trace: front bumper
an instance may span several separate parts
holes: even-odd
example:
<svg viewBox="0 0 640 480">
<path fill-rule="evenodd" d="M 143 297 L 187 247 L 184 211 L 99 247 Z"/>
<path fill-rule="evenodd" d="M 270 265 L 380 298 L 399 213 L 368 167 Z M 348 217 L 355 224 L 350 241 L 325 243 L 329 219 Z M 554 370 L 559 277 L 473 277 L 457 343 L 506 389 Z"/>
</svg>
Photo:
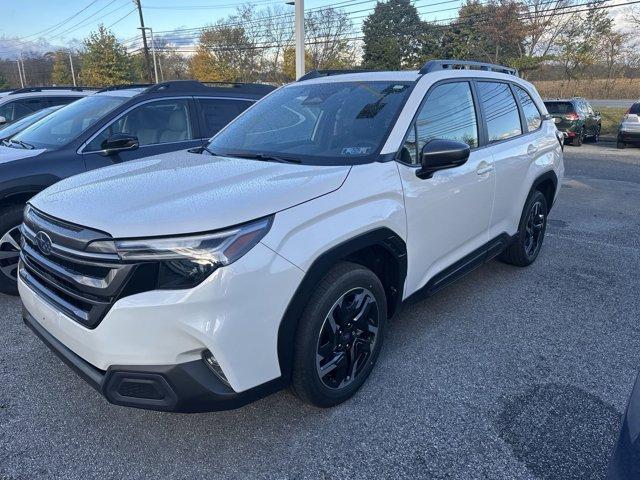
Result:
<svg viewBox="0 0 640 480">
<path fill-rule="evenodd" d="M 283 379 L 277 379 L 241 393 L 237 393 L 227 386 L 200 360 L 170 365 L 110 366 L 105 372 L 98 369 L 73 352 L 41 326 L 27 310 L 23 308 L 23 319 L 26 325 L 61 359 L 110 402 L 117 405 L 154 410 L 190 413 L 197 412 L 227 410 L 237 408 L 283 388 Z"/>
</svg>

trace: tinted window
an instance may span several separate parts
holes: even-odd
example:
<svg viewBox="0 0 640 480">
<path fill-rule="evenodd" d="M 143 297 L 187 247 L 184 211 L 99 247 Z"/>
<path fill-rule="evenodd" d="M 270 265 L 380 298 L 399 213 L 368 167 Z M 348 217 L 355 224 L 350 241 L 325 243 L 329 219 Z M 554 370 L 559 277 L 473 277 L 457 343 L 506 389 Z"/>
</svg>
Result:
<svg viewBox="0 0 640 480">
<path fill-rule="evenodd" d="M 46 99 L 49 106 L 66 105 L 82 97 L 68 96 L 61 96 L 59 97 L 49 97 Z"/>
<path fill-rule="evenodd" d="M 550 114 L 560 114 L 575 113 L 575 109 L 571 102 L 545 102 L 545 106 Z"/>
<path fill-rule="evenodd" d="M 409 89 L 409 83 L 378 81 L 341 82 L 311 83 L 304 82 L 285 87 L 267 96 L 238 118 L 212 139 L 208 147 L 215 152 L 228 155 L 251 155 L 262 154 L 296 158 L 301 161 L 317 164 L 350 164 L 356 161 L 360 163 L 374 160 L 407 96 Z"/>
<path fill-rule="evenodd" d="M 7 123 L 9 123 L 19 119 L 29 114 L 34 112 L 35 110 L 26 105 L 24 101 L 13 101 L 0 106 L 0 116 L 5 117 Z"/>
<path fill-rule="evenodd" d="M 634 103 L 630 108 L 628 112 L 629 114 L 633 114 L 640 115 L 640 102 L 638 103 Z"/>
<path fill-rule="evenodd" d="M 92 140 L 84 151 L 88 152 L 102 150 L 102 143 L 113 134 L 124 133 L 137 136 L 140 146 L 185 141 L 193 138 L 188 103 L 187 99 L 173 99 L 169 100 L 161 100 L 144 104 L 133 109 L 113 122 Z"/>
<path fill-rule="evenodd" d="M 110 95 L 92 95 L 76 101 L 66 106 L 37 122 L 16 135 L 14 139 L 22 141 L 34 146 L 44 148 L 60 146 L 68 143 L 94 124 L 105 115 L 129 99 L 128 98 Z"/>
<path fill-rule="evenodd" d="M 49 107 L 27 115 L 5 127 L 0 129 L 0 138 L 8 138 L 14 135 L 48 115 L 61 107 Z"/>
<path fill-rule="evenodd" d="M 226 99 L 198 99 L 200 107 L 205 130 L 202 137 L 210 137 L 219 131 L 237 116 L 250 106 L 252 102 Z"/>
<path fill-rule="evenodd" d="M 542 123 L 542 117 L 536 105 L 528 93 L 520 87 L 516 86 L 515 89 L 525 117 L 528 131 L 533 131 L 538 129 Z"/>
<path fill-rule="evenodd" d="M 505 83 L 489 82 L 478 82 L 478 88 L 484 111 L 485 119 L 487 126 L 489 142 L 493 142 L 502 140 L 516 136 L 522 133 L 519 114 L 515 100 L 511 92 L 509 85 Z"/>
<path fill-rule="evenodd" d="M 472 147 L 478 146 L 478 133 L 477 124 L 472 93 L 468 82 L 458 82 L 439 85 L 430 91 L 416 118 L 415 123 L 412 127 L 416 132 L 410 132 L 403 146 L 409 153 L 412 163 L 417 163 L 418 154 L 427 142 L 436 138 L 460 141 L 466 143 Z M 406 155 L 403 151 L 402 156 Z"/>
</svg>

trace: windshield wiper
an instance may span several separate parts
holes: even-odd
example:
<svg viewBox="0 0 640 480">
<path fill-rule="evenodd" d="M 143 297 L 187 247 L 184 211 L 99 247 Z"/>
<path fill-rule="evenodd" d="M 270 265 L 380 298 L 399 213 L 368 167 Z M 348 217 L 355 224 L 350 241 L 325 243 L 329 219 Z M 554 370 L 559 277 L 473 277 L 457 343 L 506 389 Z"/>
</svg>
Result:
<svg viewBox="0 0 640 480">
<path fill-rule="evenodd" d="M 201 153 L 204 153 L 205 151 L 211 155 L 212 156 L 221 156 L 210 149 L 205 145 L 204 145 L 201 147 L 202 151 Z"/>
<path fill-rule="evenodd" d="M 19 140 L 11 139 L 8 141 L 12 144 L 17 144 L 21 146 L 22 148 L 31 150 L 35 148 L 34 146 L 26 142 Z"/>
<path fill-rule="evenodd" d="M 235 155 L 237 154 L 229 155 L 235 157 L 249 159 L 253 159 L 263 161 L 273 161 L 281 163 L 296 163 L 298 164 L 302 162 L 296 158 L 284 157 L 267 154 L 258 153 L 256 154 L 241 154 Z"/>
</svg>

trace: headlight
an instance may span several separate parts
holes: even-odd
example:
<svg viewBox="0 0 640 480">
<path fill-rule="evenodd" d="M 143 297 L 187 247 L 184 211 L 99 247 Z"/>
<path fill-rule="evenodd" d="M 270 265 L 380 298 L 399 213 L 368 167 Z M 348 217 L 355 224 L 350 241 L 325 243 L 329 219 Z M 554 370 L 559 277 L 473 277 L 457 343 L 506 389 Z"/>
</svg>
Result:
<svg viewBox="0 0 640 480">
<path fill-rule="evenodd" d="M 157 288 L 190 288 L 200 283 L 218 268 L 235 262 L 255 246 L 270 229 L 272 217 L 244 224 L 224 231 L 196 235 L 172 237 L 118 240 L 114 242 L 116 252 L 123 262 L 152 262 L 158 265 L 158 281 Z M 92 251 L 105 251 L 105 242 L 95 242 L 86 249 Z"/>
</svg>

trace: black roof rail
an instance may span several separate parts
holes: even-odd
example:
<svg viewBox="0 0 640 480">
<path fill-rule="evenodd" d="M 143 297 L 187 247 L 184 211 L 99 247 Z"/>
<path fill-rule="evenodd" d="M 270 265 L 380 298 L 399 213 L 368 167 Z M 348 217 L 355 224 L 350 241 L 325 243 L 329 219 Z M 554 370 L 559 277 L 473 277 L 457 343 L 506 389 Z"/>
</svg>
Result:
<svg viewBox="0 0 640 480">
<path fill-rule="evenodd" d="M 519 76 L 517 69 L 495 64 L 474 61 L 458 60 L 430 60 L 419 71 L 420 75 L 440 70 L 459 69 L 464 69 L 477 70 L 492 71 L 517 76 Z"/>
<path fill-rule="evenodd" d="M 199 91 L 208 92 L 216 91 L 228 93 L 232 90 L 242 93 L 264 95 L 276 89 L 276 87 L 268 84 L 254 83 L 228 82 L 202 82 L 195 80 L 176 80 L 159 83 L 150 86 L 142 93 L 147 94 L 166 91 L 179 92 L 195 92 Z"/>
<path fill-rule="evenodd" d="M 312 70 L 308 72 L 297 80 L 298 82 L 327 76 L 331 76 L 344 74 L 357 73 L 362 73 L 371 72 L 374 70 L 358 69 L 347 69 L 343 70 L 333 69 L 328 69 L 324 70 Z"/>
<path fill-rule="evenodd" d="M 145 83 L 147 84 L 138 83 L 140 84 L 121 84 L 113 85 L 99 89 L 97 93 L 104 92 L 121 90 L 125 89 L 144 88 L 148 87 L 152 84 Z"/>
<path fill-rule="evenodd" d="M 26 87 L 13 90 L 8 94 L 10 95 L 24 93 L 31 93 L 45 91 L 54 90 L 86 91 L 84 90 L 98 90 L 100 87 L 76 86 L 43 86 L 39 87 Z"/>
</svg>

